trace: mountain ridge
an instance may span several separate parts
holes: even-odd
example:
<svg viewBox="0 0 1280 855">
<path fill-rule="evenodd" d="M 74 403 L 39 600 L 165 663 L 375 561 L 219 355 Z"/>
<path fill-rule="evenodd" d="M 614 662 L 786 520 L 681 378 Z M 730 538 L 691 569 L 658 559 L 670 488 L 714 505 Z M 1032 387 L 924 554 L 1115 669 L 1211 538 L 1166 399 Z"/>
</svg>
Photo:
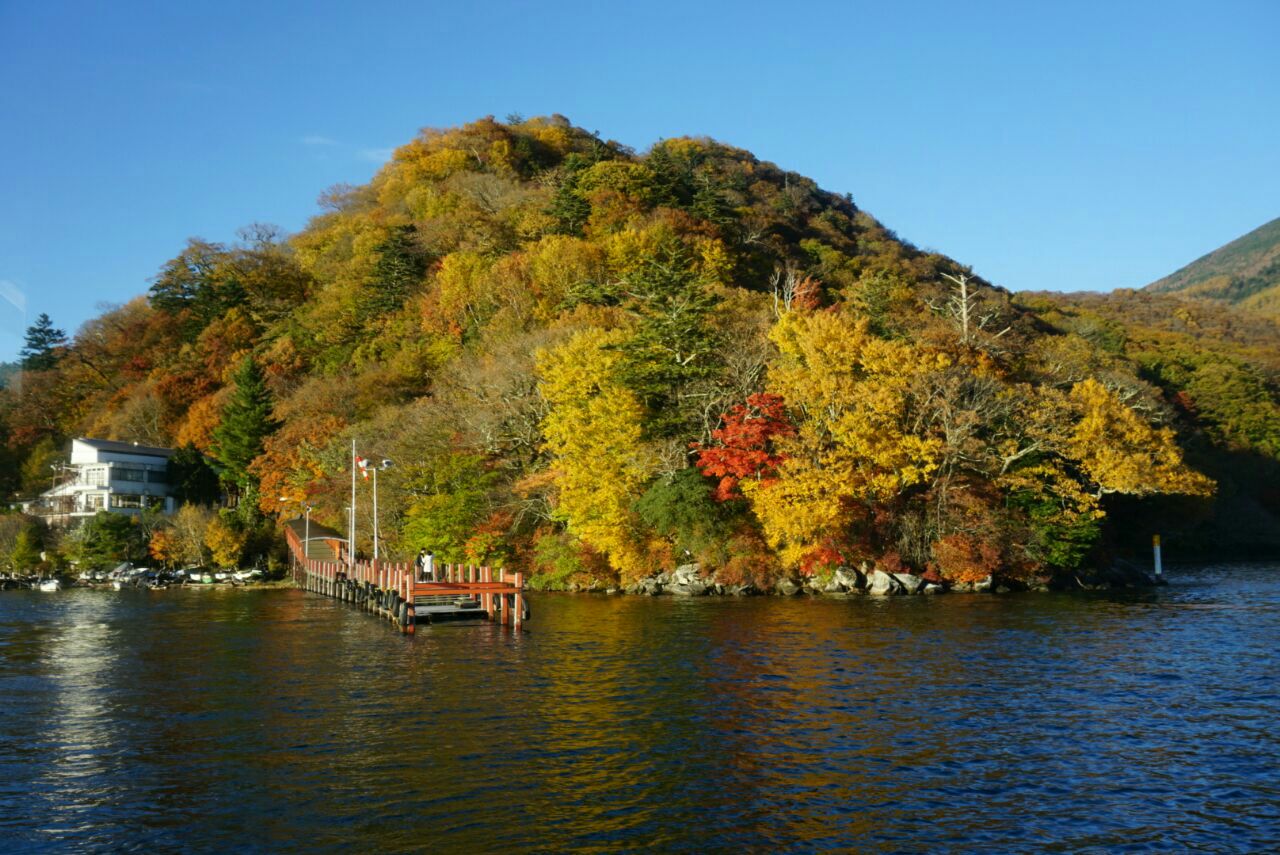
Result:
<svg viewBox="0 0 1280 855">
<path fill-rule="evenodd" d="M 1168 275 L 1148 285 L 1143 289 L 1156 293 L 1174 293 L 1182 296 L 1216 300 L 1236 304 L 1247 310 L 1280 317 L 1280 216 L 1198 258 Z"/>
</svg>

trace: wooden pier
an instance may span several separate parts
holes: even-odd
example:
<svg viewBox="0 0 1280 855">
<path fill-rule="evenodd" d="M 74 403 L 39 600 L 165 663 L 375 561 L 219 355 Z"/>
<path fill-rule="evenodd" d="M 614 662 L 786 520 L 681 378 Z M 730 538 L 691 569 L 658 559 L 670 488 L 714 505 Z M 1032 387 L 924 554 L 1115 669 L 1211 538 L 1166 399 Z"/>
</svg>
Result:
<svg viewBox="0 0 1280 855">
<path fill-rule="evenodd" d="M 285 534 L 293 561 L 293 580 L 302 589 L 338 599 L 389 621 L 403 632 L 412 634 L 417 624 L 464 620 L 487 620 L 519 628 L 528 617 L 523 574 L 483 566 L 444 564 L 436 566 L 437 582 L 416 579 L 414 565 L 387 561 L 347 561 L 341 534 L 310 524 L 310 546 L 304 549 L 303 536 L 293 522 L 285 525 Z"/>
</svg>

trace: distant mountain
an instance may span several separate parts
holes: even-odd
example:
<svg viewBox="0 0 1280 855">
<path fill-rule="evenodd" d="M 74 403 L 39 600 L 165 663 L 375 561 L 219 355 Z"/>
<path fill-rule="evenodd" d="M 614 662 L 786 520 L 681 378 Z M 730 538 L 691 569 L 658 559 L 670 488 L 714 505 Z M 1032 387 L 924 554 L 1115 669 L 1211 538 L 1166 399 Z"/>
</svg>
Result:
<svg viewBox="0 0 1280 855">
<path fill-rule="evenodd" d="M 1243 308 L 1274 316 L 1280 316 L 1280 217 L 1194 261 L 1174 273 L 1147 286 L 1146 290 L 1157 292 L 1176 292 L 1184 295 L 1224 301 L 1239 305 Z"/>
</svg>

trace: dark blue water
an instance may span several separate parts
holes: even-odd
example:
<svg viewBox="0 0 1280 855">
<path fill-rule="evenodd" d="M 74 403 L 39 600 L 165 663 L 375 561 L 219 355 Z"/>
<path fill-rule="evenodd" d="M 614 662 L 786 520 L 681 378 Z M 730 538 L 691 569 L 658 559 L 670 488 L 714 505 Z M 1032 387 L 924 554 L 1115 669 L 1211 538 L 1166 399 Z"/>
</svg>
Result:
<svg viewBox="0 0 1280 855">
<path fill-rule="evenodd" d="M 179 590 L 0 594 L 0 847 L 6 850 L 219 851 L 327 850 L 480 852 L 1149 851 L 1274 851 L 1280 847 L 1280 565 L 1175 570 L 1170 588 L 1142 596 L 962 595 L 894 600 L 665 599 L 546 596 L 535 599 L 529 631 L 518 635 L 496 626 L 424 628 L 411 639 L 344 605 L 295 591 Z"/>
</svg>

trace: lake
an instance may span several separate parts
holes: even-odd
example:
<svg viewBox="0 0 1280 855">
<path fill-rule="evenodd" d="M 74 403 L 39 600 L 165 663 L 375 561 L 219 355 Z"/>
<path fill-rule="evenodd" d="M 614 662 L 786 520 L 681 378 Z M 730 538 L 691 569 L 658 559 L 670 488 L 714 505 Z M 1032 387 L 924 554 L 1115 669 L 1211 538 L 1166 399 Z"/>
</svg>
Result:
<svg viewBox="0 0 1280 855">
<path fill-rule="evenodd" d="M 348 851 L 543 852 L 1095 851 L 1280 850 L 1280 564 L 1173 568 L 1165 590 L 1123 594 L 952 595 L 884 600 L 535 596 L 525 633 L 490 625 L 421 627 L 413 638 L 341 603 L 293 590 L 193 589 L 0 593 L 0 837 L 6 850 Z"/>
</svg>

